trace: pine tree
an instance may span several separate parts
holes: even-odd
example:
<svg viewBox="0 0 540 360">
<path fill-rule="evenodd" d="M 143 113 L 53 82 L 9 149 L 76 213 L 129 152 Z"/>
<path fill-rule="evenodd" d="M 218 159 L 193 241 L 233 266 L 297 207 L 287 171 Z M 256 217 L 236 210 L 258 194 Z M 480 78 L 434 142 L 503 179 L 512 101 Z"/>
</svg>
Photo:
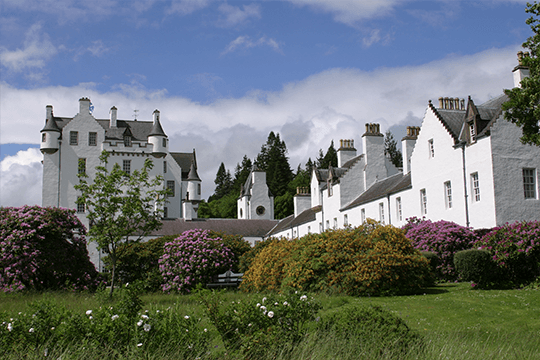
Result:
<svg viewBox="0 0 540 360">
<path fill-rule="evenodd" d="M 322 150 L 322 149 L 319 150 L 319 154 L 317 159 L 316 162 L 318 168 L 323 169 L 327 169 L 330 165 L 333 167 L 337 167 L 338 165 L 337 152 L 334 146 L 334 144 L 333 140 L 332 140 L 330 145 L 325 155 Z"/>
<path fill-rule="evenodd" d="M 290 167 L 287 155 L 287 148 L 285 142 L 281 140 L 279 134 L 275 135 L 272 131 L 268 137 L 267 142 L 262 146 L 261 150 L 256 159 L 256 164 L 259 169 L 266 172 L 267 182 L 270 191 L 276 198 L 284 194 L 287 190 L 287 185 L 293 178 L 293 173 Z"/>
<path fill-rule="evenodd" d="M 389 157 L 390 160 L 395 167 L 400 168 L 403 166 L 403 160 L 401 151 L 397 147 L 397 143 L 392 134 L 389 130 L 385 133 L 384 146 L 384 154 Z"/>
<path fill-rule="evenodd" d="M 213 200 L 218 200 L 222 198 L 228 194 L 232 190 L 233 184 L 232 175 L 231 177 L 230 171 L 226 170 L 224 163 L 222 162 L 219 168 L 214 181 L 216 187 L 213 195 L 209 199 L 209 203 Z"/>
</svg>

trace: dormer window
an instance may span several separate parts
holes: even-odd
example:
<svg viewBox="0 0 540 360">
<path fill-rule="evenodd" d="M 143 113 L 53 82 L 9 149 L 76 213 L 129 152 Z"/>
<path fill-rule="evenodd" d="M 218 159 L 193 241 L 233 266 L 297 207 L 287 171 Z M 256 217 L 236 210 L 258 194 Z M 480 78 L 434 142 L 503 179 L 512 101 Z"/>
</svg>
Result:
<svg viewBox="0 0 540 360">
<path fill-rule="evenodd" d="M 125 135 L 124 138 L 124 146 L 127 147 L 131 147 L 132 145 L 132 140 L 130 136 L 129 135 Z"/>
</svg>

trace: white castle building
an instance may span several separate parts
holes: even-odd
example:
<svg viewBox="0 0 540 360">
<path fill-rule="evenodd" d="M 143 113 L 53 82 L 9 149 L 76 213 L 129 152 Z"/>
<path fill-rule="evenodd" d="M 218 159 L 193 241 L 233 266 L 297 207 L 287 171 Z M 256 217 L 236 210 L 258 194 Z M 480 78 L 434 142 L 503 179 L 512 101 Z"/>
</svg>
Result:
<svg viewBox="0 0 540 360">
<path fill-rule="evenodd" d="M 434 221 L 447 220 L 475 228 L 489 228 L 510 222 L 540 219 L 540 208 L 538 172 L 540 168 L 540 147 L 521 144 L 522 129 L 504 119 L 501 106 L 508 98 L 502 95 L 477 106 L 472 99 L 440 98 L 437 108 L 429 101 L 421 127 L 408 127 L 407 136 L 402 139 L 403 169 L 396 169 L 384 154 L 384 139 L 378 124 L 367 124 L 362 139 L 362 153 L 358 154 L 353 140 L 342 140 L 338 152 L 338 168 L 313 169 L 310 189 L 299 189 L 294 199 L 294 214 L 282 220 L 268 235 L 289 238 L 300 237 L 312 232 L 361 225 L 367 217 L 399 227 L 405 224 L 408 217 L 425 217 Z M 528 69 L 520 65 L 514 69 L 514 82 L 517 87 L 522 78 L 528 75 Z"/>
<path fill-rule="evenodd" d="M 43 155 L 43 174 L 42 205 L 77 209 L 77 216 L 88 227 L 84 206 L 75 204 L 79 194 L 73 187 L 78 183 L 78 163 L 82 158 L 86 165 L 86 173 L 93 179 L 96 166 L 100 165 L 99 157 L 104 149 L 109 152 L 109 169 L 116 163 L 127 173 L 142 168 L 144 161 L 149 158 L 153 160 L 154 166 L 150 174 L 152 176 L 161 175 L 164 179 L 164 185 L 172 191 L 164 208 L 164 218 L 190 220 L 197 217 L 198 205 L 201 199 L 201 181 L 197 173 L 197 165 L 195 151 L 188 153 L 169 152 L 169 140 L 162 127 L 160 120 L 160 112 L 156 109 L 153 114 L 153 121 L 121 120 L 117 119 L 117 108 L 113 106 L 110 110 L 110 119 L 97 119 L 92 115 L 90 98 L 80 98 L 79 103 L 79 113 L 72 117 L 55 117 L 51 105 L 46 105 L 46 123 L 41 132 L 41 151 Z M 92 261 L 97 264 L 95 248 L 90 247 L 90 254 Z"/>
</svg>

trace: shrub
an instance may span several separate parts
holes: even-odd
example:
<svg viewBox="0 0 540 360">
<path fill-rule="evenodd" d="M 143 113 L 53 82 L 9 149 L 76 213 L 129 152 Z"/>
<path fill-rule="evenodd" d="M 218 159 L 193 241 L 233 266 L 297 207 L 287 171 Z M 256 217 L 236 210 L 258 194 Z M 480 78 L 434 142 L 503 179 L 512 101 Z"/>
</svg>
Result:
<svg viewBox="0 0 540 360">
<path fill-rule="evenodd" d="M 42 290 L 47 289 L 73 289 L 82 290 L 96 287 L 98 283 L 98 274 L 88 255 L 87 245 L 85 237 L 86 231 L 84 226 L 74 214 L 74 210 L 55 208 L 44 208 L 37 206 L 24 206 L 19 208 L 12 207 L 0 208 L 0 291 L 11 292 L 26 289 Z"/>
<path fill-rule="evenodd" d="M 257 242 L 250 250 L 246 252 L 240 257 L 239 270 L 244 273 L 248 270 L 257 254 L 258 254 L 268 245 L 272 242 L 273 238 L 269 238 L 262 241 Z"/>
<path fill-rule="evenodd" d="M 507 284 L 514 287 L 523 285 L 535 280 L 540 274 L 540 221 L 532 221 L 530 222 L 518 222 L 495 228 L 481 239 L 476 242 L 475 246 L 485 250 L 489 251 L 500 270 L 499 285 Z"/>
<path fill-rule="evenodd" d="M 243 279 L 240 288 L 245 291 L 280 291 L 282 283 L 285 276 L 284 268 L 287 260 L 290 255 L 292 246 L 294 242 L 286 239 L 274 239 L 265 241 L 266 243 L 262 249 L 254 257 L 248 270 L 244 272 Z"/>
<path fill-rule="evenodd" d="M 429 285 L 435 285 L 435 283 L 437 279 L 437 268 L 439 264 L 439 260 L 438 256 L 434 252 L 428 251 L 421 251 L 421 254 L 428 260 L 430 271 L 430 276 L 428 281 Z"/>
<path fill-rule="evenodd" d="M 345 293 L 351 295 L 364 295 L 400 294 L 414 292 L 426 284 L 429 278 L 428 261 L 416 250 L 412 246 L 401 230 L 391 226 L 383 226 L 371 221 L 361 227 L 327 231 L 321 234 L 310 234 L 300 239 L 292 240 L 275 240 L 269 244 L 255 257 L 251 266 L 245 274 L 241 288 L 250 291 L 272 290 L 277 291 L 293 288 L 304 291 L 320 291 Z"/>
<path fill-rule="evenodd" d="M 244 356 L 241 358 L 274 358 L 271 354 L 281 353 L 292 348 L 302 340 L 307 330 L 308 323 L 314 320 L 316 315 L 320 308 L 320 304 L 308 295 L 293 293 L 277 295 L 257 296 L 241 302 L 223 302 L 219 293 L 203 290 L 199 294 L 208 317 L 219 333 L 228 351 L 238 351 Z"/>
<path fill-rule="evenodd" d="M 421 336 L 416 332 L 410 329 L 402 319 L 388 311 L 376 306 L 347 305 L 338 309 L 338 310 L 323 317 L 317 327 L 317 331 L 332 334 L 337 340 L 355 344 L 364 352 L 369 350 L 372 356 L 380 358 L 400 359 L 409 349 L 413 348 L 417 349 L 422 342 Z M 340 354 L 335 354 L 338 359 Z"/>
<path fill-rule="evenodd" d="M 232 235 L 219 232 L 210 231 L 210 237 L 221 238 L 225 246 L 233 252 L 232 262 L 233 260 L 232 269 L 233 272 L 240 272 L 240 260 L 245 253 L 249 252 L 252 248 L 249 242 L 245 240 L 241 235 Z"/>
<path fill-rule="evenodd" d="M 196 229 L 187 231 L 171 242 L 165 244 L 163 256 L 159 260 L 159 268 L 163 278 L 163 283 L 162 287 L 163 291 L 169 291 L 188 292 L 198 284 L 206 284 L 210 282 L 213 276 L 224 272 L 231 269 L 233 262 L 233 254 L 230 249 L 224 246 L 221 238 L 212 238 L 207 231 Z"/>
<path fill-rule="evenodd" d="M 456 253 L 454 257 L 455 268 L 462 280 L 473 282 L 474 287 L 478 286 L 478 288 L 487 288 L 498 277 L 496 267 L 489 252 L 484 250 L 471 249 L 469 250 L 463 250 Z"/>
<path fill-rule="evenodd" d="M 470 249 L 477 239 L 474 233 L 471 229 L 461 226 L 452 222 L 442 220 L 435 222 L 428 220 L 421 220 L 417 218 L 409 218 L 407 223 L 403 228 L 406 237 L 412 241 L 414 247 L 420 250 L 434 252 L 439 257 L 439 264 L 437 267 L 437 277 L 442 280 L 452 281 L 457 280 L 458 276 L 455 270 L 453 261 L 454 255 L 458 251 Z"/>
</svg>

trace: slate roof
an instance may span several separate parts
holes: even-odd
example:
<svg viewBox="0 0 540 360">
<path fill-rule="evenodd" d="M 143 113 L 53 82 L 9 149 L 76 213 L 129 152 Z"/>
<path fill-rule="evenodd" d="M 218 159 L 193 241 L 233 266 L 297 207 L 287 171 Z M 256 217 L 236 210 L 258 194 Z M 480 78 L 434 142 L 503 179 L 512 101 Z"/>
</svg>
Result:
<svg viewBox="0 0 540 360">
<path fill-rule="evenodd" d="M 316 214 L 322 210 L 321 205 L 305 210 L 296 217 L 295 218 L 293 214 L 281 220 L 266 236 L 270 236 L 273 234 L 304 224 L 315 221 L 316 219 Z"/>
<path fill-rule="evenodd" d="M 236 219 L 194 219 L 190 221 L 187 221 L 183 219 L 162 220 L 163 225 L 161 229 L 155 231 L 150 235 L 155 236 L 176 235 L 188 230 L 194 229 L 211 230 L 221 232 L 232 235 L 240 235 L 244 237 L 264 237 L 278 222 L 278 220 L 258 220 Z"/>
<path fill-rule="evenodd" d="M 433 106 L 430 101 L 429 106 L 436 115 L 446 129 L 452 137 L 456 143 L 459 141 L 459 137 L 463 124 L 466 111 L 464 110 L 456 110 L 438 109 Z"/>
<path fill-rule="evenodd" d="M 195 169 L 197 169 L 196 157 L 195 152 L 189 153 L 170 152 L 171 155 L 181 168 L 182 170 L 182 180 L 184 180 L 189 179 L 189 175 L 192 162 L 194 165 Z"/>
<path fill-rule="evenodd" d="M 396 174 L 385 179 L 378 181 L 375 183 L 358 197 L 339 211 L 347 210 L 375 200 L 383 198 L 387 196 L 411 187 L 411 172 L 405 175 L 401 173 Z"/>
<path fill-rule="evenodd" d="M 97 119 L 97 121 L 103 128 L 106 132 L 104 137 L 108 140 L 123 140 L 124 134 L 128 135 L 127 131 L 129 131 L 134 140 L 142 141 L 146 141 L 151 132 L 153 125 L 153 121 L 139 121 L 117 120 L 117 128 L 109 128 L 110 123 L 110 119 Z"/>
</svg>

